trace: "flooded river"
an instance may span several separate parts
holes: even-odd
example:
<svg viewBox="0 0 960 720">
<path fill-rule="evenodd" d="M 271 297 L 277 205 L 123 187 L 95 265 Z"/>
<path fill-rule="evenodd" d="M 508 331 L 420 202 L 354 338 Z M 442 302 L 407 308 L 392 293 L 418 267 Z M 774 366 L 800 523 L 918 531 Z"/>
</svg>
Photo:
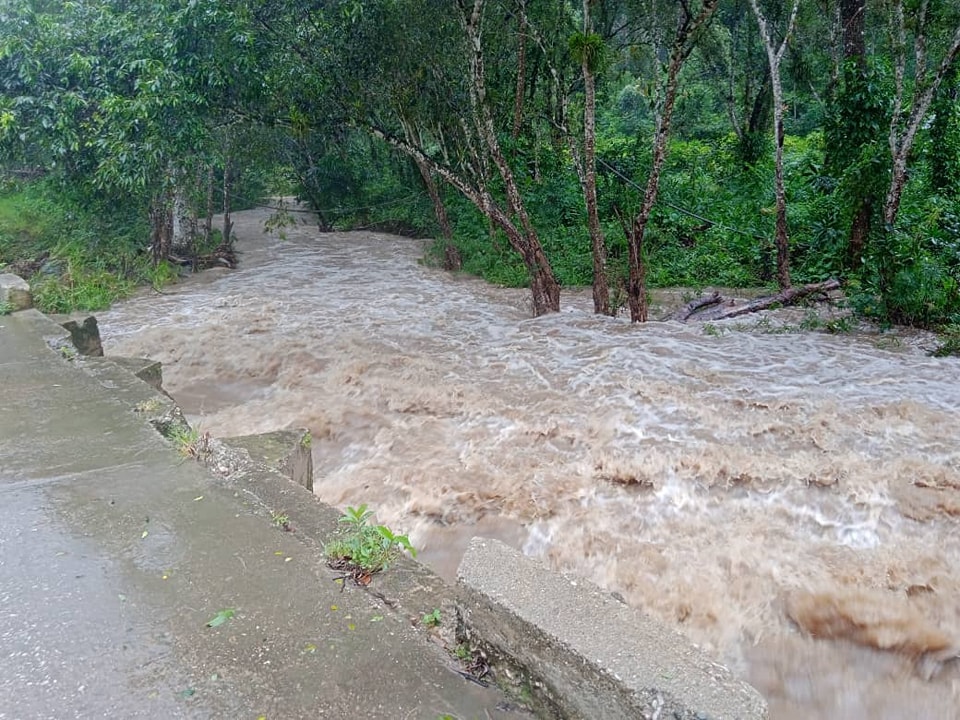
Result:
<svg viewBox="0 0 960 720">
<path fill-rule="evenodd" d="M 960 614 L 960 361 L 928 358 L 913 337 L 813 332 L 774 334 L 749 318 L 703 326 L 652 322 L 640 327 L 591 314 L 589 293 L 566 293 L 561 314 L 531 320 L 526 291 L 501 289 L 422 266 L 423 242 L 373 233 L 320 234 L 304 221 L 279 237 L 262 233 L 267 210 L 237 214 L 241 270 L 208 272 L 163 292 L 129 300 L 99 317 L 107 354 L 150 356 L 163 362 L 166 387 L 202 428 L 222 437 L 304 425 L 314 434 L 315 492 L 333 505 L 369 503 L 393 529 L 407 532 L 437 570 L 450 577 L 471 534 L 498 537 L 563 570 L 585 576 L 677 629 L 754 684 L 769 700 L 773 719 L 957 720 L 960 712 Z M 797 322 L 804 311 L 783 311 L 769 322 Z"/>
</svg>

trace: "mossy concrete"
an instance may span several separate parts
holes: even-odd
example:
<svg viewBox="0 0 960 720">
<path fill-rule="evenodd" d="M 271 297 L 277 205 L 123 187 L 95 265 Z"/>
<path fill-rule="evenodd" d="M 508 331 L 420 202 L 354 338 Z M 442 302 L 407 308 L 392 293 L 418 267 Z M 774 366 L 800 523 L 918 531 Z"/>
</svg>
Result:
<svg viewBox="0 0 960 720">
<path fill-rule="evenodd" d="M 225 444 L 248 453 L 252 460 L 276 469 L 297 484 L 312 492 L 313 488 L 313 467 L 310 431 L 305 429 L 283 430 L 253 435 L 233 437 L 224 439 Z"/>
<path fill-rule="evenodd" d="M 18 276 L 10 273 L 0 274 L 0 304 L 8 304 L 14 312 L 28 309 L 32 307 L 32 294 L 28 283 Z"/>
</svg>

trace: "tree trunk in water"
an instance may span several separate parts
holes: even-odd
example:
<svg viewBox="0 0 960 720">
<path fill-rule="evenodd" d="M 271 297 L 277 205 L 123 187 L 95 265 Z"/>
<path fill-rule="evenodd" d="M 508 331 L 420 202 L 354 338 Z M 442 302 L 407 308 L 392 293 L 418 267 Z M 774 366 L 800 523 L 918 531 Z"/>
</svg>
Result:
<svg viewBox="0 0 960 720">
<path fill-rule="evenodd" d="M 755 299 L 738 306 L 728 306 L 709 309 L 693 316 L 694 321 L 727 319 L 771 308 L 794 304 L 800 300 L 816 294 L 825 294 L 840 288 L 840 282 L 834 278 L 823 282 L 796 287 L 787 288 L 774 295 Z"/>
<path fill-rule="evenodd" d="M 501 178 L 510 216 L 519 219 L 519 228 L 515 228 L 514 237 L 502 222 L 497 222 L 507 233 L 512 245 L 521 254 L 530 277 L 534 317 L 551 312 L 559 312 L 560 289 L 525 206 L 514 174 L 504 155 L 498 139 L 487 95 L 481 25 L 485 0 L 475 0 L 470 8 L 461 0 L 460 6 L 463 21 L 469 43 L 471 79 L 470 100 L 478 134 L 490 159 L 496 167 Z M 493 210 L 492 202 L 487 194 L 484 212 L 490 217 Z M 514 227 L 508 220 L 507 225 Z"/>
<path fill-rule="evenodd" d="M 629 230 L 625 229 L 628 240 L 629 279 L 627 290 L 632 322 L 643 322 L 647 321 L 646 276 L 643 252 L 645 230 L 658 195 L 660 176 L 666 159 L 673 112 L 675 107 L 680 71 L 692 51 L 698 30 L 707 23 L 717 7 L 719 0 L 705 0 L 697 17 L 689 15 L 685 3 L 682 10 L 684 14 L 679 23 L 672 44 L 663 104 L 658 117 L 651 168 L 641 207 Z"/>
<path fill-rule="evenodd" d="M 779 79 L 779 72 L 774 79 L 774 112 L 776 120 L 775 188 L 776 202 L 776 216 L 775 243 L 777 251 L 777 281 L 781 291 L 789 288 L 791 284 L 789 265 L 789 238 L 786 211 L 786 199 L 783 164 L 783 149 L 784 137 L 782 95 Z"/>
<path fill-rule="evenodd" d="M 179 254 L 189 253 L 193 239 L 190 232 L 189 212 L 183 186 L 184 174 L 179 172 L 176 176 L 176 185 L 173 190 L 172 197 L 171 220 L 171 249 Z"/>
<path fill-rule="evenodd" d="M 593 285 L 592 292 L 595 314 L 611 315 L 610 297 L 607 278 L 607 251 L 599 216 L 596 183 L 596 124 L 595 120 L 596 103 L 595 80 L 593 64 L 595 60 L 587 50 L 588 45 L 584 48 L 581 62 L 584 85 L 584 161 L 583 188 L 592 248 L 593 268 Z M 585 39 L 590 33 L 589 0 L 583 1 Z"/>
<path fill-rule="evenodd" d="M 418 159 L 414 159 L 422 180 L 433 205 L 435 214 L 444 244 L 443 268 L 452 271 L 458 271 L 462 269 L 462 259 L 458 250 L 452 242 L 452 227 L 437 183 L 432 173 L 427 165 Z"/>
<path fill-rule="evenodd" d="M 533 315 L 537 317 L 553 312 L 558 312 L 560 307 L 560 287 L 556 280 L 550 265 L 538 241 L 533 245 L 529 244 L 531 239 L 527 238 L 526 244 L 529 250 L 524 256 L 525 263 L 530 276 L 531 289 L 533 305 Z"/>
<path fill-rule="evenodd" d="M 153 199 L 149 212 L 151 231 L 151 253 L 154 265 L 168 257 L 171 249 L 172 231 L 172 218 L 171 214 L 172 204 L 169 191 L 165 190 Z"/>
<path fill-rule="evenodd" d="M 627 290 L 631 322 L 646 322 L 648 318 L 648 308 L 646 288 L 646 271 L 643 250 L 645 228 L 649 213 L 647 213 L 647 217 L 643 219 L 638 215 L 628 233 L 629 276 Z"/>
<path fill-rule="evenodd" d="M 206 204 L 206 212 L 204 226 L 204 245 L 209 248 L 212 231 L 212 224 L 214 212 L 214 186 L 215 176 L 213 164 L 211 163 L 207 171 Z"/>
<path fill-rule="evenodd" d="M 783 158 L 784 129 L 783 122 L 783 97 L 780 70 L 781 63 L 796 21 L 800 0 L 794 0 L 786 29 L 779 47 L 775 47 L 767 22 L 758 4 L 758 0 L 750 0 L 750 4 L 757 21 L 762 41 L 767 55 L 773 99 L 775 147 L 775 191 L 776 209 L 775 244 L 777 251 L 777 278 L 779 287 L 784 291 L 790 287 L 789 258 L 789 237 L 787 224 Z"/>
<path fill-rule="evenodd" d="M 224 160 L 223 183 L 223 235 L 222 242 L 228 246 L 232 245 L 231 195 L 232 189 L 232 176 L 229 156 Z"/>
</svg>

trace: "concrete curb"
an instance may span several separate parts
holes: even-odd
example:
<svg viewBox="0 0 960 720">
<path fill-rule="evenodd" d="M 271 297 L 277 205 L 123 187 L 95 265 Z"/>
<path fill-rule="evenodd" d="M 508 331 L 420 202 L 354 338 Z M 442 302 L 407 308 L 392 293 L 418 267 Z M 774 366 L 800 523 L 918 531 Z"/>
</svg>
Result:
<svg viewBox="0 0 960 720">
<path fill-rule="evenodd" d="M 676 720 L 762 720 L 768 717 L 766 703 L 755 689 L 734 677 L 725 667 L 713 662 L 678 633 L 623 604 L 587 581 L 567 579 L 499 541 L 474 537 L 458 570 L 458 585 L 461 592 L 460 633 L 473 648 L 481 650 L 495 669 L 502 669 L 528 695 L 541 715 L 566 720 L 639 719 L 672 718 Z"/>
</svg>

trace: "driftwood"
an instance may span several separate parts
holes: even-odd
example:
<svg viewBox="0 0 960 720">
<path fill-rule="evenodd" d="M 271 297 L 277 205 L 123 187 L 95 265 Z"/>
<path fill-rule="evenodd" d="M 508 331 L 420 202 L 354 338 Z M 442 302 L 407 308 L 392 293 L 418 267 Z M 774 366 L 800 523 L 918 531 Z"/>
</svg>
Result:
<svg viewBox="0 0 960 720">
<path fill-rule="evenodd" d="M 222 243 L 210 253 L 202 255 L 190 256 L 177 256 L 171 253 L 167 255 L 167 260 L 181 266 L 190 267 L 194 272 L 215 267 L 223 267 L 234 269 L 237 265 L 237 256 L 232 244 Z"/>
<path fill-rule="evenodd" d="M 671 320 L 686 321 L 695 313 L 703 308 L 721 303 L 723 300 L 718 291 L 714 291 L 711 295 L 701 296 L 689 302 L 682 308 L 669 315 L 666 319 Z"/>
<path fill-rule="evenodd" d="M 814 295 L 823 294 L 840 288 L 840 282 L 834 278 L 823 282 L 788 288 L 774 295 L 754 299 L 739 305 L 728 305 L 720 297 L 717 302 L 702 303 L 701 307 L 723 303 L 722 307 L 714 307 L 704 312 L 696 313 L 696 309 L 680 319 L 708 320 L 710 321 L 731 318 L 771 308 L 775 306 L 785 306 L 794 304 L 803 299 Z M 687 308 L 683 308 L 678 314 L 685 312 Z M 711 295 L 706 297 L 711 300 Z M 694 304 L 690 303 L 687 307 Z"/>
</svg>

